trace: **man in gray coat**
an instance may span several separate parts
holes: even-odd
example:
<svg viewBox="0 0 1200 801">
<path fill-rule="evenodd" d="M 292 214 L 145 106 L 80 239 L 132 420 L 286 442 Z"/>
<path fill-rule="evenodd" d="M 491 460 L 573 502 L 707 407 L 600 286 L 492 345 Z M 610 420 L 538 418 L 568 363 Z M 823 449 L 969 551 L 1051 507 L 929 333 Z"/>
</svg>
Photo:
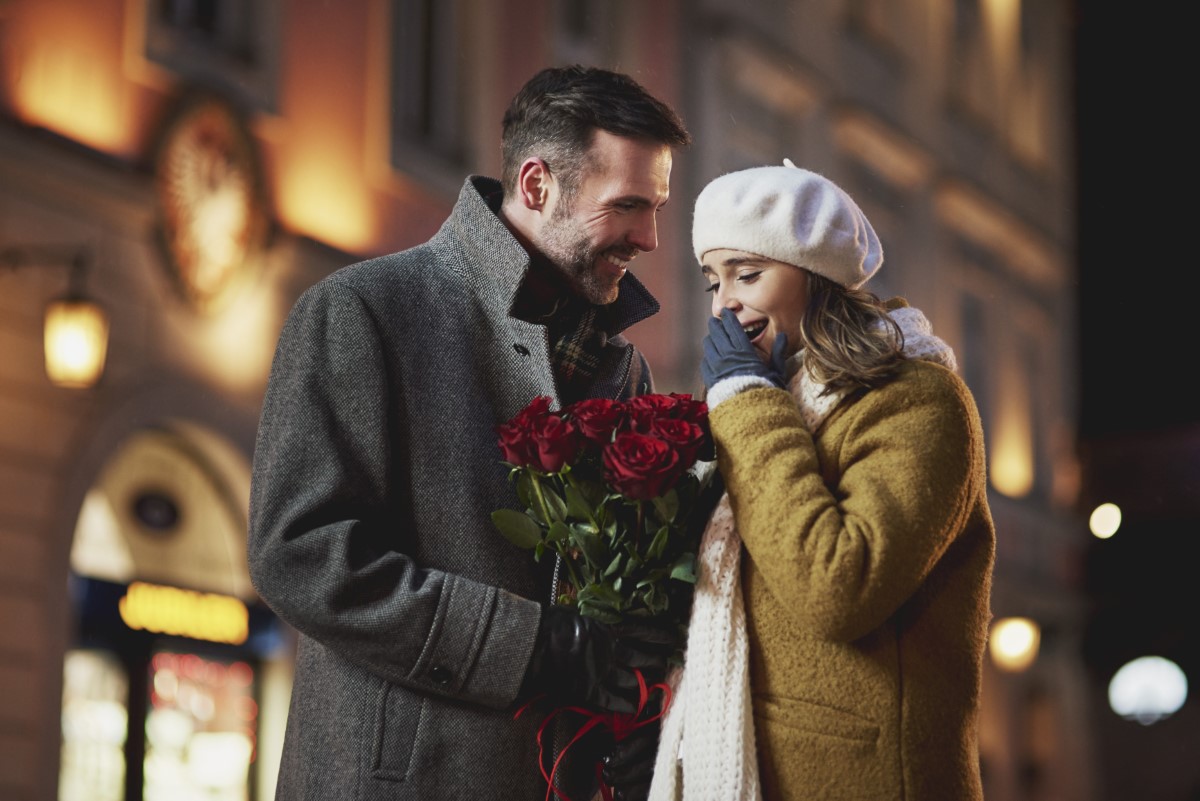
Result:
<svg viewBox="0 0 1200 801">
<path fill-rule="evenodd" d="M 602 624 L 552 603 L 553 565 L 513 546 L 490 523 L 493 509 L 520 508 L 497 446 L 496 428 L 540 394 L 563 406 L 585 397 L 626 398 L 653 390 L 650 367 L 621 331 L 658 311 L 658 304 L 626 268 L 637 255 L 657 247 L 655 215 L 667 199 L 673 151 L 691 143 L 678 115 L 624 74 L 567 66 L 538 72 L 514 98 L 504 117 L 502 182 L 474 175 L 465 181 L 453 212 L 433 238 L 414 248 L 342 268 L 303 293 L 282 329 L 263 407 L 254 459 L 248 550 L 250 573 L 263 600 L 299 633 L 294 685 L 278 785 L 279 801 L 430 801 L 436 799 L 531 801 L 547 797 L 536 743 L 548 706 L 513 715 L 526 700 L 543 694 L 554 705 L 578 704 L 609 711 L 632 711 L 633 668 L 660 673 L 673 644 L 656 631 Z M 646 725 L 630 742 L 606 748 L 605 777 L 620 798 L 643 798 L 658 728 Z M 588 801 L 597 788 L 595 760 L 573 746 L 557 772 L 559 790 L 575 801 Z M 561 741 L 543 757 L 549 772 Z"/>
</svg>

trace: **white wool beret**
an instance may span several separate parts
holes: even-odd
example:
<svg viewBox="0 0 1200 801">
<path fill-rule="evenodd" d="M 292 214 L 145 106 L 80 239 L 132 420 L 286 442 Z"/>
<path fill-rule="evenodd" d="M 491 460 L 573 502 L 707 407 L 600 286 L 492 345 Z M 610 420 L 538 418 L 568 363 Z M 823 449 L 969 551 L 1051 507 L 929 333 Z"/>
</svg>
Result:
<svg viewBox="0 0 1200 801">
<path fill-rule="evenodd" d="M 810 270 L 850 289 L 863 285 L 883 263 L 882 245 L 866 216 L 849 195 L 832 181 L 814 172 L 795 167 L 786 159 L 784 166 L 764 166 L 735 171 L 716 178 L 701 191 L 695 203 L 692 238 L 697 261 L 712 249 L 740 250 Z"/>
</svg>

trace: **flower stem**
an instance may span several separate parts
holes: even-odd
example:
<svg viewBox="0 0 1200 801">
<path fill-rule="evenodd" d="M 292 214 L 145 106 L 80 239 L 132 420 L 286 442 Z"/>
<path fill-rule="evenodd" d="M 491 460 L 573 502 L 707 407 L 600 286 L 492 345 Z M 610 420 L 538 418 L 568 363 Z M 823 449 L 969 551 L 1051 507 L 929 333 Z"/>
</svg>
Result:
<svg viewBox="0 0 1200 801">
<path fill-rule="evenodd" d="M 635 551 L 639 551 L 641 533 L 644 526 L 644 501 L 636 501 L 636 523 L 634 533 L 634 547 Z"/>
<path fill-rule="evenodd" d="M 542 489 L 539 474 L 534 471 L 530 471 L 531 483 L 543 518 L 548 528 L 551 524 L 550 513 Z"/>
<path fill-rule="evenodd" d="M 553 547 L 566 567 L 569 575 L 569 579 L 577 594 L 583 587 L 575 570 L 574 561 L 568 554 L 563 542 L 559 540 L 552 543 Z M 538 473 L 531 471 L 530 474 L 533 490 L 548 530 L 552 523 L 551 518 Z"/>
</svg>

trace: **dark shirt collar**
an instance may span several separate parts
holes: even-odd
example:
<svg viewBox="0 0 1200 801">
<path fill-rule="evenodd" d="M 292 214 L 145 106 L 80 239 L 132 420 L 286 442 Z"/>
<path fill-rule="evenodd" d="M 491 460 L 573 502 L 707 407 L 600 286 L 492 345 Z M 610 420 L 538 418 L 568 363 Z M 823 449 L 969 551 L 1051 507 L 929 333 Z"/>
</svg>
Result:
<svg viewBox="0 0 1200 801">
<path fill-rule="evenodd" d="M 554 265 L 542 255 L 535 253 L 531 255 L 530 266 L 519 291 L 513 309 L 513 315 L 528 322 L 540 323 L 546 322 L 571 308 L 578 310 L 583 305 L 583 301 L 577 298 L 571 288 Z"/>
</svg>

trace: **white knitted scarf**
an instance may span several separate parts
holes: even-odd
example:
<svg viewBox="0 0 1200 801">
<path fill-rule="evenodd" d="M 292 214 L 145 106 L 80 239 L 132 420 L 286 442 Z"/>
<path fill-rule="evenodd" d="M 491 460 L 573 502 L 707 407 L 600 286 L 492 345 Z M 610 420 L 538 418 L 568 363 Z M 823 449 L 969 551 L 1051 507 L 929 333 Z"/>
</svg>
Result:
<svg viewBox="0 0 1200 801">
<path fill-rule="evenodd" d="M 667 679 L 673 696 L 664 717 L 649 801 L 759 801 L 761 797 L 749 678 L 748 639 L 740 580 L 740 543 L 727 493 L 721 497 L 703 533 L 698 553 L 698 577 L 689 624 L 684 667 L 674 669 Z M 931 360 L 956 371 L 953 350 L 931 332 L 930 323 L 919 310 L 906 306 L 889 312 L 904 333 L 904 352 L 909 358 Z M 799 369 L 802 353 L 789 359 L 789 372 L 796 370 L 788 385 L 800 408 L 805 425 L 812 433 L 845 396 L 845 391 L 822 395 L 823 386 L 812 379 L 807 370 Z M 741 384 L 740 390 L 762 384 Z"/>
</svg>

